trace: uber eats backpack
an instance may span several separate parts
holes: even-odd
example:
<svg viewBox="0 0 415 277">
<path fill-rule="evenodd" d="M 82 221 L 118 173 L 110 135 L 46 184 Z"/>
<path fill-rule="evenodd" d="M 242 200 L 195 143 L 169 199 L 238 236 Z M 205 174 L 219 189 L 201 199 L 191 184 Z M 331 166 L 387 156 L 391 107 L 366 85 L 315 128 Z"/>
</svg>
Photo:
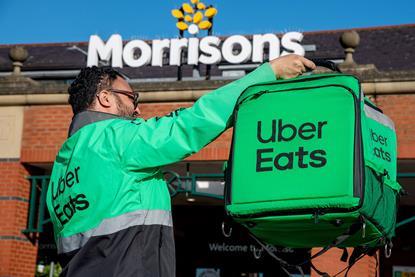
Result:
<svg viewBox="0 0 415 277">
<path fill-rule="evenodd" d="M 331 73 L 313 75 L 252 85 L 243 92 L 237 103 L 234 114 L 235 120 L 230 158 L 226 172 L 225 202 L 227 214 L 235 221 L 245 226 L 254 237 L 263 243 L 292 248 L 329 247 L 359 247 L 369 249 L 385 246 L 389 253 L 395 229 L 398 199 L 401 188 L 396 180 L 397 166 L 397 141 L 393 122 L 363 95 L 359 81 L 355 76 Z"/>
</svg>

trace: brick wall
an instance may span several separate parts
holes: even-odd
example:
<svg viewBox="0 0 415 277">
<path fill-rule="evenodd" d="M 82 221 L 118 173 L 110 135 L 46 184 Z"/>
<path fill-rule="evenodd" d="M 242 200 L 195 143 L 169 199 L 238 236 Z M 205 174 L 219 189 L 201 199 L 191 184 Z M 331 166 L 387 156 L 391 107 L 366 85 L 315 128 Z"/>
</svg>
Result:
<svg viewBox="0 0 415 277">
<path fill-rule="evenodd" d="M 28 163 L 34 163 L 45 162 L 50 163 L 54 161 L 57 152 L 67 136 L 68 127 L 72 117 L 72 112 L 69 106 L 65 105 L 58 106 L 34 106 L 25 108 L 23 138 L 22 144 L 21 161 Z M 228 131 L 199 153 L 188 158 L 188 160 L 224 160 L 228 158 L 229 144 L 232 133 Z M 140 108 L 143 118 L 149 118 L 155 116 L 162 116 L 172 111 L 181 107 L 188 107 L 193 104 L 190 102 L 182 102 L 180 103 L 155 103 L 141 104 Z"/>
<path fill-rule="evenodd" d="M 28 204 L 30 185 L 26 178 L 29 174 L 25 167 L 21 165 L 20 160 L 2 160 L 0 163 L 0 252 L 0 276 L 21 276 L 34 277 L 35 265 L 37 253 L 37 246 L 32 244 L 21 232 L 26 226 L 28 211 Z"/>
<path fill-rule="evenodd" d="M 334 248 L 329 250 L 321 256 L 317 257 L 312 261 L 314 266 L 320 271 L 328 273 L 331 277 L 335 275 L 341 277 L 345 277 L 346 270 L 340 274 L 336 275 L 338 273 L 348 266 L 348 262 L 342 262 L 340 259 L 343 253 L 343 250 L 336 248 Z M 377 263 L 375 257 L 364 256 L 363 258 L 358 261 L 353 265 L 348 273 L 347 277 L 375 277 L 379 276 L 379 267 Z M 311 277 L 315 277 L 320 276 L 317 272 L 312 269 L 311 272 Z M 316 254 L 322 248 L 313 248 L 312 255 Z M 352 253 L 353 249 L 348 247 L 349 258 Z"/>
<path fill-rule="evenodd" d="M 72 116 L 72 112 L 70 107 L 66 105 L 60 106 L 36 106 L 26 107 L 24 113 L 24 120 L 22 146 L 21 157 L 22 161 L 30 163 L 35 162 L 53 162 L 57 152 L 67 136 L 67 132 Z"/>
<path fill-rule="evenodd" d="M 384 112 L 387 115 L 394 121 L 397 133 L 398 141 L 398 158 L 415 158 L 415 95 L 380 95 L 375 98 L 377 104 Z"/>
<path fill-rule="evenodd" d="M 36 162 L 53 162 L 57 151 L 66 138 L 67 134 L 67 130 L 72 117 L 72 112 L 68 105 L 55 106 L 34 106 L 25 108 L 25 114 L 24 129 L 22 145 L 22 161 L 31 163 Z M 415 158 L 415 124 L 415 95 L 381 95 L 374 97 L 375 101 L 396 124 L 398 140 L 398 152 L 399 158 Z M 188 160 L 223 160 L 227 159 L 230 145 L 231 132 L 228 131 L 199 153 L 188 158 Z M 140 105 L 143 119 L 155 116 L 161 116 L 181 107 L 188 107 L 192 105 L 192 102 L 183 102 L 179 103 L 149 103 Z"/>
</svg>

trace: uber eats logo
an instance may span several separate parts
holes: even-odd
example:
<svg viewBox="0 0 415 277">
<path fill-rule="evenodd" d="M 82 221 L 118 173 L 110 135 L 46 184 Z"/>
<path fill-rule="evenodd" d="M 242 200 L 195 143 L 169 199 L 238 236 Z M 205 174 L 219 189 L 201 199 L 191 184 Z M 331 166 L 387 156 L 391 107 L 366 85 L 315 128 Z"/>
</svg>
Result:
<svg viewBox="0 0 415 277">
<path fill-rule="evenodd" d="M 328 123 L 327 121 L 309 122 L 305 122 L 297 126 L 291 123 L 285 122 L 281 119 L 269 121 L 257 121 L 257 140 L 261 143 L 269 145 L 269 143 L 275 143 L 274 147 L 261 148 L 256 150 L 256 172 L 264 172 L 276 170 L 283 171 L 298 168 L 305 169 L 310 167 L 315 168 L 320 168 L 325 166 L 327 162 L 326 153 L 325 149 L 307 149 L 303 146 L 299 146 L 297 151 L 289 152 L 280 152 L 284 143 L 288 143 L 295 139 L 301 139 L 302 141 L 317 140 L 321 140 L 324 135 L 324 130 Z"/>
<path fill-rule="evenodd" d="M 66 172 L 66 174 L 60 177 L 56 185 L 54 181 L 51 182 L 51 188 L 53 204 L 53 209 L 55 214 L 62 226 L 69 222 L 75 214 L 79 211 L 85 210 L 89 207 L 89 203 L 86 198 L 85 194 L 70 195 L 65 199 L 59 199 L 64 197 L 63 193 L 70 191 L 74 186 L 79 186 L 80 180 L 79 176 L 80 166 L 76 166 L 73 170 Z"/>
<path fill-rule="evenodd" d="M 384 150 L 382 146 L 387 147 L 388 147 L 388 142 L 387 137 L 381 135 L 376 133 L 376 132 L 371 129 L 370 130 L 370 136 L 372 141 L 377 144 L 377 145 L 378 146 L 373 148 L 373 153 L 377 158 L 382 159 L 386 161 L 391 162 L 391 157 L 390 153 Z"/>
</svg>

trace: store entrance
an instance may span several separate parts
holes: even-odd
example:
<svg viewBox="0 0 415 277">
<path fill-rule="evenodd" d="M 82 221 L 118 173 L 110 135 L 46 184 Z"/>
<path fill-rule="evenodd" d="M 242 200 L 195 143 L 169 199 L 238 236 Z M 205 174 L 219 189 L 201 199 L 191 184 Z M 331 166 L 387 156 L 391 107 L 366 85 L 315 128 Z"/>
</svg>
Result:
<svg viewBox="0 0 415 277">
<path fill-rule="evenodd" d="M 177 276 L 217 277 L 218 276 L 224 277 L 248 276 L 255 277 L 284 276 L 286 275 L 277 262 L 266 253 L 262 253 L 258 245 L 243 228 L 237 226 L 233 227 L 232 236 L 229 238 L 224 237 L 221 230 L 224 212 L 223 206 L 213 206 L 175 205 L 173 208 L 173 214 L 176 244 Z M 295 264 L 306 260 L 309 256 L 308 249 L 270 248 L 274 253 L 288 262 Z M 304 267 L 304 272 L 306 277 L 310 272 L 309 267 Z M 259 259 L 254 258 L 254 253 L 262 255 Z M 298 272 L 290 272 L 295 276 Z"/>
</svg>

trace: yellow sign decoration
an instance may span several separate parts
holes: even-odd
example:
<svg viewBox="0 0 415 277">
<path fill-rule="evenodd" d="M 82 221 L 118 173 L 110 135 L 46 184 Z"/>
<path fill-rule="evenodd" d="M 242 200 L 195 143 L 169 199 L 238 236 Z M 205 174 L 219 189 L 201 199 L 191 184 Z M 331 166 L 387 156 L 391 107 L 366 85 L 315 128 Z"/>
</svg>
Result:
<svg viewBox="0 0 415 277">
<path fill-rule="evenodd" d="M 201 30 L 210 30 L 213 25 L 213 18 L 218 13 L 217 9 L 210 5 L 208 7 L 203 3 L 198 0 L 190 0 L 190 3 L 183 3 L 179 9 L 173 9 L 171 12 L 173 17 L 177 19 L 176 27 L 182 32 L 187 30 L 191 35 L 196 35 Z"/>
</svg>

